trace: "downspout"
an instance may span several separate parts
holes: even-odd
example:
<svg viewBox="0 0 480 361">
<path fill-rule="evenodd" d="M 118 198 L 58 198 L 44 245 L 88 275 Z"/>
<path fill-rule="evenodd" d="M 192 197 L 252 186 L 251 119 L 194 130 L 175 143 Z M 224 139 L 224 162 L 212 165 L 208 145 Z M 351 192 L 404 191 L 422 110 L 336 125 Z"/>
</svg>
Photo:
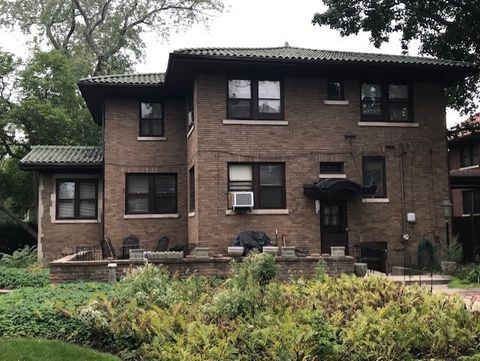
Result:
<svg viewBox="0 0 480 361">
<path fill-rule="evenodd" d="M 103 100 L 102 107 L 102 156 L 103 154 L 102 161 L 102 239 L 105 239 L 105 208 L 106 210 L 105 201 L 105 100 Z"/>
<path fill-rule="evenodd" d="M 402 218 L 402 238 L 403 240 L 403 236 L 406 232 L 405 217 L 405 196 L 404 175 L 404 156 L 405 154 L 403 144 L 400 144 L 400 173 L 401 195 L 401 199 L 402 215 L 401 220 Z"/>
</svg>

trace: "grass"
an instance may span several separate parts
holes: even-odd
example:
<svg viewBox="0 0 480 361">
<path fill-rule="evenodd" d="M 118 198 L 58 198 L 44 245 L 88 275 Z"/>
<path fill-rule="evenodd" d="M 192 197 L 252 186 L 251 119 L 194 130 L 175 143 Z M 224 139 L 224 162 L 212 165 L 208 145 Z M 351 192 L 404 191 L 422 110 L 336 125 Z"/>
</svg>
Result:
<svg viewBox="0 0 480 361">
<path fill-rule="evenodd" d="M 112 355 L 102 353 L 86 348 L 58 341 L 54 341 L 38 339 L 16 339 L 12 340 L 0 340 L 0 350 L 1 360 L 6 361 L 81 361 L 120 361 L 120 359 Z"/>
<path fill-rule="evenodd" d="M 470 288 L 480 288 L 480 283 L 472 283 L 465 280 L 457 277 L 454 277 L 449 281 L 448 286 L 450 288 L 469 289 Z"/>
</svg>

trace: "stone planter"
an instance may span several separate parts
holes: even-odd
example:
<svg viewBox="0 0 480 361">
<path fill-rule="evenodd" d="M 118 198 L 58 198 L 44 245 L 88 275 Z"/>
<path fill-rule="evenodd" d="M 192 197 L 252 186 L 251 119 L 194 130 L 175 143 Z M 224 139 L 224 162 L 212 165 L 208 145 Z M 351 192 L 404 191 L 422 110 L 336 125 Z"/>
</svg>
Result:
<svg viewBox="0 0 480 361">
<path fill-rule="evenodd" d="M 158 251 L 160 252 L 147 252 L 145 257 L 149 260 L 153 260 L 172 259 L 180 259 L 184 257 L 184 255 L 183 251 L 176 252 L 172 251 L 168 251 L 162 252 Z"/>
<path fill-rule="evenodd" d="M 144 259 L 144 249 L 130 249 L 129 252 L 129 259 L 132 261 L 143 261 Z"/>
<path fill-rule="evenodd" d="M 454 261 L 441 261 L 441 268 L 443 273 L 447 275 L 453 275 L 455 272 L 457 267 L 457 263 Z"/>
<path fill-rule="evenodd" d="M 274 256 L 277 256 L 279 251 L 279 247 L 275 246 L 264 246 L 262 250 L 263 250 L 264 253 L 266 253 L 270 254 Z"/>
<path fill-rule="evenodd" d="M 292 246 L 284 246 L 286 247 L 281 247 L 281 256 L 284 257 L 288 258 L 292 258 L 296 257 L 296 247 Z"/>
<path fill-rule="evenodd" d="M 209 258 L 209 247 L 196 247 L 194 250 L 195 257 L 198 258 Z"/>
<path fill-rule="evenodd" d="M 229 247 L 228 248 L 228 252 L 229 256 L 234 257 L 242 257 L 244 253 L 244 247 L 240 246 L 231 246 Z"/>
<path fill-rule="evenodd" d="M 345 247 L 343 246 L 332 246 L 331 249 L 331 256 L 334 257 L 344 257 L 345 255 Z"/>
<path fill-rule="evenodd" d="M 366 275 L 368 267 L 366 263 L 354 263 L 354 271 L 355 275 L 359 277 L 363 277 Z"/>
</svg>

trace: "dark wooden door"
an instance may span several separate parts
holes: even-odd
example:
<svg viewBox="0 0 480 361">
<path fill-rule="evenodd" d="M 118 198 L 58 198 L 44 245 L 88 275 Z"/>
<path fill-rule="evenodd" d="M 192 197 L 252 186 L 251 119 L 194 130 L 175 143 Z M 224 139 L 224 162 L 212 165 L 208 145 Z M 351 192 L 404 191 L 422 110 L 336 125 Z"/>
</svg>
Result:
<svg viewBox="0 0 480 361">
<path fill-rule="evenodd" d="M 348 233 L 346 202 L 338 200 L 325 200 L 321 202 L 320 218 L 321 236 L 321 247 L 322 253 L 330 253 L 330 246 L 344 246 L 348 252 Z"/>
</svg>

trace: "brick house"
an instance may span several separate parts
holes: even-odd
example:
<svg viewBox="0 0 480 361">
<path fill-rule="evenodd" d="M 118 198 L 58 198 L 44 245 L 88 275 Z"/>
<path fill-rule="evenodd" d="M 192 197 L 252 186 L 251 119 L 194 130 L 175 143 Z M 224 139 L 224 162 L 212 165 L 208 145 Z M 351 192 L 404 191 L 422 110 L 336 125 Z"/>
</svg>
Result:
<svg viewBox="0 0 480 361">
<path fill-rule="evenodd" d="M 210 247 L 211 254 L 225 254 L 232 240 L 243 230 L 260 230 L 279 242 L 282 235 L 286 235 L 286 244 L 308 253 L 329 253 L 331 245 L 344 245 L 351 253 L 359 244 L 372 243 L 387 249 L 389 265 L 401 265 L 406 255 L 416 257 L 417 243 L 424 238 L 440 243 L 446 236 L 441 204 L 449 195 L 444 89 L 477 72 L 477 68 L 470 64 L 427 58 L 315 50 L 285 46 L 277 48 L 244 49 L 224 48 L 184 49 L 171 53 L 166 74 L 133 74 L 101 76 L 80 80 L 78 85 L 95 121 L 103 130 L 103 145 L 99 147 L 35 147 L 22 161 L 22 168 L 39 172 L 39 253 L 48 259 L 53 259 L 81 244 L 95 244 L 107 236 L 119 250 L 123 236 L 134 234 L 149 248 L 161 237 L 168 236 L 171 246 L 187 244 Z M 236 192 L 252 192 L 253 209 L 233 209 Z"/>
<path fill-rule="evenodd" d="M 449 153 L 449 170 L 450 178 L 451 198 L 453 206 L 453 234 L 459 234 L 459 240 L 463 243 L 465 260 L 473 261 L 476 256 L 480 255 L 480 244 L 478 238 L 480 231 L 480 170 L 479 166 L 480 162 L 480 139 L 479 135 L 480 123 L 480 113 L 477 113 L 461 123 L 459 128 L 453 128 L 450 132 L 448 141 Z"/>
</svg>

